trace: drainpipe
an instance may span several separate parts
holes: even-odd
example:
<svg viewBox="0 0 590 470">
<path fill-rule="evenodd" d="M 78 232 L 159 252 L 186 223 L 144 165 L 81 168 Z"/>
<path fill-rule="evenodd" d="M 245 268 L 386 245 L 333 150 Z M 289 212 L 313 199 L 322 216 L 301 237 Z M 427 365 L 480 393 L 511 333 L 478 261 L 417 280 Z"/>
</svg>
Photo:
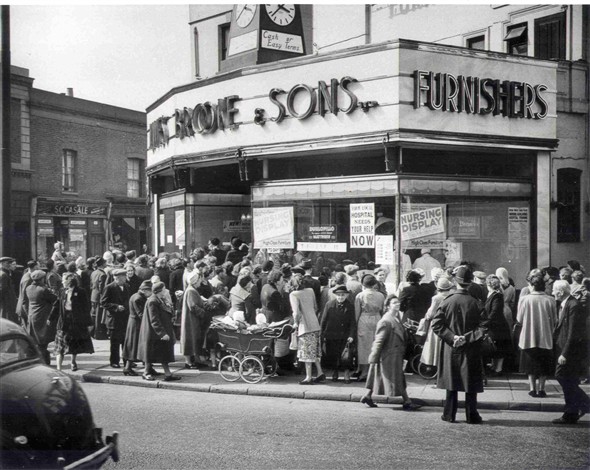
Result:
<svg viewBox="0 0 590 470">
<path fill-rule="evenodd" d="M 371 6 L 372 5 L 369 4 L 365 5 L 365 44 L 371 44 Z"/>
</svg>

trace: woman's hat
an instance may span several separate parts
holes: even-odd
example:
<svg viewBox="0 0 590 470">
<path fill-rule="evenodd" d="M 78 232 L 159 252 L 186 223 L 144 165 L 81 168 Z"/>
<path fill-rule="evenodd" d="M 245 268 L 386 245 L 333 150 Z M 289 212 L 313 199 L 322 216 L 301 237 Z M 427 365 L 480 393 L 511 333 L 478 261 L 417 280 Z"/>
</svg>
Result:
<svg viewBox="0 0 590 470">
<path fill-rule="evenodd" d="M 364 287 L 372 287 L 376 285 L 378 281 L 377 280 L 374 276 L 370 274 L 365 274 L 367 275 L 364 275 L 361 282 Z"/>
<path fill-rule="evenodd" d="M 461 285 L 469 285 L 473 280 L 473 274 L 471 270 L 466 266 L 460 266 L 455 269 L 454 274 L 456 281 Z"/>
<path fill-rule="evenodd" d="M 162 282 L 157 282 L 152 285 L 152 291 L 155 295 L 156 294 L 164 290 L 165 286 L 166 285 Z"/>
<path fill-rule="evenodd" d="M 359 271 L 359 266 L 355 264 L 349 264 L 345 266 L 344 267 L 344 271 L 347 273 L 345 274 L 352 275 Z"/>
<path fill-rule="evenodd" d="M 448 278 L 443 276 L 444 277 L 440 277 L 436 283 L 436 286 L 437 290 L 443 291 L 447 291 L 453 288 L 453 284 Z"/>
<path fill-rule="evenodd" d="M 144 280 L 140 285 L 139 290 L 152 290 L 152 282 L 148 280 Z"/>
<path fill-rule="evenodd" d="M 339 285 L 341 286 L 337 286 L 333 291 L 332 290 L 333 294 L 337 294 L 341 293 L 342 294 L 347 294 L 351 292 L 343 285 Z"/>
<path fill-rule="evenodd" d="M 46 277 L 46 273 L 44 271 L 40 270 L 34 270 L 30 275 L 30 276 L 33 281 L 37 281 L 42 279 Z"/>
</svg>

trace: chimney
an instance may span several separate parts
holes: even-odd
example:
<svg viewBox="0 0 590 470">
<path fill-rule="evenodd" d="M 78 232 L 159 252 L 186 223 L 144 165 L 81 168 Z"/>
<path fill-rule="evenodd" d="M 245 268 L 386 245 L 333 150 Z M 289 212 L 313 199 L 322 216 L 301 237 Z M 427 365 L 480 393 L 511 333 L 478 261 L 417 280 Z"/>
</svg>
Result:
<svg viewBox="0 0 590 470">
<path fill-rule="evenodd" d="M 74 93 L 73 88 L 67 88 L 67 96 L 72 97 L 74 97 Z"/>
</svg>

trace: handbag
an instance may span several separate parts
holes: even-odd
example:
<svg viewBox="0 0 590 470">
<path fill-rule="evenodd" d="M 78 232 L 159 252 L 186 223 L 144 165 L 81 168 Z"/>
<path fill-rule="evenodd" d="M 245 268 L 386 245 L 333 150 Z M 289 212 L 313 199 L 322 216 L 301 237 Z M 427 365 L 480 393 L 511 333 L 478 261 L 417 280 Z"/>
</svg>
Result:
<svg viewBox="0 0 590 470">
<path fill-rule="evenodd" d="M 298 348 L 298 340 L 297 333 L 295 330 L 291 335 L 291 341 L 290 339 L 289 349 L 292 350 L 297 350 Z"/>
<path fill-rule="evenodd" d="M 483 337 L 481 343 L 481 348 L 482 356 L 486 357 L 490 357 L 491 356 L 496 352 L 497 348 L 495 343 L 490 335 L 486 333 Z"/>
<path fill-rule="evenodd" d="M 342 352 L 340 358 L 340 366 L 347 369 L 352 369 L 354 365 L 355 351 L 353 343 L 347 343 Z"/>
</svg>

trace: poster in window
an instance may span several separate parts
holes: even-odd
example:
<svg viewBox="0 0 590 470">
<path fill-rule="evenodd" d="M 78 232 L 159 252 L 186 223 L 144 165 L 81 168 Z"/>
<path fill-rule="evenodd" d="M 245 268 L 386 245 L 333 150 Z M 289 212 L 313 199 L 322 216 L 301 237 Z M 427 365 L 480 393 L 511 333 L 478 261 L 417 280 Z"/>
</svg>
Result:
<svg viewBox="0 0 590 470">
<path fill-rule="evenodd" d="M 529 211 L 528 207 L 508 207 L 508 249 L 528 248 L 529 242 Z"/>
<path fill-rule="evenodd" d="M 182 247 L 186 244 L 185 229 L 185 214 L 184 210 L 175 211 L 175 228 L 176 240 L 175 244 L 180 247 Z"/>
<path fill-rule="evenodd" d="M 350 248 L 375 248 L 375 203 L 355 203 L 350 205 Z"/>
<path fill-rule="evenodd" d="M 376 235 L 375 250 L 375 263 L 382 265 L 394 265 L 394 255 L 393 251 L 394 247 L 393 235 Z"/>
<path fill-rule="evenodd" d="M 460 239 L 479 239 L 481 236 L 481 218 L 478 216 L 457 216 L 457 217 L 448 217 L 448 236 Z"/>
<path fill-rule="evenodd" d="M 294 248 L 294 215 L 293 206 L 281 207 L 257 208 L 253 208 L 253 222 L 254 248 L 258 249 L 269 248 L 277 248 L 290 249 Z"/>
<path fill-rule="evenodd" d="M 403 212 L 400 217 L 401 236 L 402 240 L 411 240 L 428 236 L 445 233 L 445 210 L 443 206 L 439 205 L 410 212 Z"/>
<path fill-rule="evenodd" d="M 159 246 L 164 246 L 166 245 L 165 226 L 165 218 L 164 214 L 159 214 L 159 235 L 160 241 Z"/>
</svg>

